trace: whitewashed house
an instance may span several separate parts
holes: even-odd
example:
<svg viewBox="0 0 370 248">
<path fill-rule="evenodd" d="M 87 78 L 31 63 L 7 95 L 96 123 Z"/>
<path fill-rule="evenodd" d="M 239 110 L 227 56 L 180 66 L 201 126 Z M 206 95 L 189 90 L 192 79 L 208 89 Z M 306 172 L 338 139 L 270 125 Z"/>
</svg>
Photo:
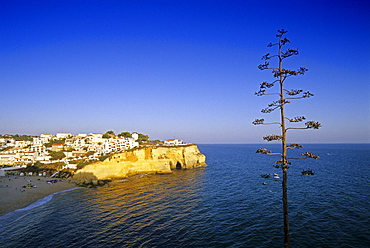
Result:
<svg viewBox="0 0 370 248">
<path fill-rule="evenodd" d="M 102 138 L 103 134 L 91 133 L 85 138 L 85 142 L 87 146 L 87 150 L 90 151 L 94 151 L 99 153 L 103 153 L 104 151 L 105 143 L 107 139 Z"/>
<path fill-rule="evenodd" d="M 139 138 L 139 134 L 135 132 L 131 134 L 132 137 L 135 141 Z"/>
<path fill-rule="evenodd" d="M 15 157 L 16 163 L 20 164 L 24 164 L 24 165 L 29 163 L 33 163 L 35 162 L 37 157 L 38 157 L 38 153 L 36 152 L 18 152 Z"/>
<path fill-rule="evenodd" d="M 0 140 L 0 147 L 14 147 L 15 145 L 15 139 L 11 138 L 3 138 L 1 139 Z"/>
<path fill-rule="evenodd" d="M 77 164 L 66 164 L 66 165 L 61 168 L 65 169 L 77 169 Z"/>
<path fill-rule="evenodd" d="M 54 152 L 62 151 L 64 148 L 64 144 L 52 144 L 51 151 L 56 151 Z"/>
<path fill-rule="evenodd" d="M 103 134 L 97 133 L 91 133 L 85 137 L 88 137 L 92 138 L 101 139 L 103 136 Z"/>
<path fill-rule="evenodd" d="M 73 143 L 73 147 L 78 148 L 84 147 L 87 146 L 87 145 L 84 138 L 78 138 L 76 139 L 75 139 Z"/>
<path fill-rule="evenodd" d="M 7 139 L 3 138 L 0 138 L 0 147 L 6 146 L 7 143 Z"/>
<path fill-rule="evenodd" d="M 42 139 L 44 143 L 46 143 L 50 141 L 53 137 L 53 135 L 49 134 L 41 134 L 40 137 L 41 141 Z"/>
<path fill-rule="evenodd" d="M 62 152 L 66 155 L 67 158 L 76 157 L 83 157 L 87 154 L 86 153 L 85 151 L 64 151 L 66 152 Z"/>
<path fill-rule="evenodd" d="M 50 162 L 51 158 L 51 156 L 44 154 L 40 154 L 34 159 L 37 161 L 46 163 L 44 162 Z"/>
<path fill-rule="evenodd" d="M 14 147 L 21 148 L 25 147 L 32 144 L 32 142 L 30 141 L 21 140 L 19 141 L 15 141 L 15 143 Z"/>
<path fill-rule="evenodd" d="M 101 134 L 91 133 L 85 138 L 86 142 L 86 143 L 91 144 L 97 144 L 101 145 L 105 143 L 106 139 L 102 138 L 103 135 Z"/>
<path fill-rule="evenodd" d="M 0 153 L 0 164 L 13 164 L 15 162 L 17 154 L 16 153 L 12 153 L 2 152 L 4 153 Z"/>
<path fill-rule="evenodd" d="M 30 146 L 27 150 L 31 152 L 38 152 L 40 154 L 48 153 L 47 148 L 44 146 L 37 146 L 31 145 L 33 146 Z"/>
<path fill-rule="evenodd" d="M 136 147 L 140 146 L 139 145 L 138 142 L 136 142 L 134 138 L 128 138 L 124 137 L 122 138 L 112 138 L 106 139 L 104 150 L 106 153 L 110 153 L 115 152 L 122 151 Z"/>
<path fill-rule="evenodd" d="M 35 146 L 43 146 L 43 145 L 45 142 L 43 139 L 39 138 L 33 138 L 33 142 L 32 145 Z"/>
<path fill-rule="evenodd" d="M 61 139 L 68 138 L 74 136 L 70 133 L 56 133 L 56 137 L 57 139 Z"/>
<path fill-rule="evenodd" d="M 164 142 L 165 145 L 169 145 L 173 146 L 180 145 L 184 144 L 182 140 L 174 139 L 169 139 Z"/>
</svg>

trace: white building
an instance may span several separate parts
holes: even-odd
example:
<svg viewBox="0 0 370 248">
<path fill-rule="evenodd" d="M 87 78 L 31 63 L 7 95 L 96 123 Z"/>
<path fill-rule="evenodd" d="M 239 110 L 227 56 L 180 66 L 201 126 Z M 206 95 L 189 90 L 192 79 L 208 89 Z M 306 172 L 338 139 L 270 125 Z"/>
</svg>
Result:
<svg viewBox="0 0 370 248">
<path fill-rule="evenodd" d="M 25 152 L 19 152 L 17 153 L 15 158 L 15 162 L 19 164 L 24 164 L 33 163 L 35 162 L 37 157 L 38 157 L 38 153 L 36 152 L 29 152 L 23 151 Z"/>
<path fill-rule="evenodd" d="M 131 134 L 132 137 L 135 141 L 139 138 L 139 134 L 135 132 Z"/>
<path fill-rule="evenodd" d="M 72 147 L 79 148 L 87 146 L 87 142 L 86 144 L 85 139 L 81 138 L 76 138 L 78 139 L 74 140 L 73 145 L 74 146 Z"/>
<path fill-rule="evenodd" d="M 103 134 L 90 133 L 89 136 L 88 134 L 84 140 L 86 146 L 88 151 L 93 151 L 101 153 L 104 151 L 104 146 L 107 139 L 102 138 Z M 81 140 L 80 142 L 82 142 Z"/>
<path fill-rule="evenodd" d="M 27 150 L 31 152 L 38 152 L 38 154 L 44 154 L 48 153 L 48 151 L 46 147 L 44 146 L 36 146 L 32 145 L 34 146 L 30 146 Z"/>
<path fill-rule="evenodd" d="M 87 137 L 102 138 L 103 136 L 103 134 L 95 133 L 89 133 L 91 134 L 87 135 Z"/>
<path fill-rule="evenodd" d="M 184 144 L 182 140 L 174 139 L 169 139 L 165 141 L 164 144 L 167 145 L 171 145 L 173 146 L 180 145 Z"/>
<path fill-rule="evenodd" d="M 86 139 L 86 143 L 95 144 L 104 144 L 106 139 L 102 138 L 103 134 L 90 133 L 90 134 L 86 136 L 85 141 Z"/>
<path fill-rule="evenodd" d="M 39 138 L 33 138 L 33 146 L 42 146 L 45 141 L 43 139 Z"/>
<path fill-rule="evenodd" d="M 0 147 L 14 147 L 15 145 L 15 140 L 11 138 L 3 138 L 1 139 L 0 140 Z"/>
<path fill-rule="evenodd" d="M 70 133 L 56 133 L 56 135 L 57 139 L 61 139 L 68 138 L 74 136 Z"/>
<path fill-rule="evenodd" d="M 85 157 L 86 153 L 85 151 L 71 151 L 69 152 L 64 152 L 64 154 L 65 154 L 67 158 L 78 157 Z"/>
<path fill-rule="evenodd" d="M 51 151 L 56 151 L 54 152 L 62 151 L 64 148 L 64 144 L 52 144 Z"/>
<path fill-rule="evenodd" d="M 140 146 L 139 145 L 138 142 L 136 142 L 134 138 L 129 138 L 123 137 L 125 138 L 112 138 L 106 139 L 105 145 L 104 147 L 104 151 L 107 153 L 117 152 L 122 151 L 136 147 Z"/>
<path fill-rule="evenodd" d="M 19 140 L 20 141 L 15 141 L 15 143 L 14 147 L 18 148 L 22 148 L 32 144 L 32 143 L 31 141 Z"/>
<path fill-rule="evenodd" d="M 77 164 L 65 164 L 67 165 L 63 166 L 63 169 L 77 169 Z"/>
<path fill-rule="evenodd" d="M 15 153 L 0 153 L 0 164 L 13 164 L 15 162 L 17 154 Z"/>
<path fill-rule="evenodd" d="M 36 161 L 45 162 L 49 162 L 51 160 L 51 156 L 44 154 L 40 155 L 35 158 Z"/>
<path fill-rule="evenodd" d="M 41 134 L 40 137 L 41 141 L 42 139 L 44 143 L 46 143 L 50 141 L 53 137 L 53 135 L 49 134 Z"/>
</svg>

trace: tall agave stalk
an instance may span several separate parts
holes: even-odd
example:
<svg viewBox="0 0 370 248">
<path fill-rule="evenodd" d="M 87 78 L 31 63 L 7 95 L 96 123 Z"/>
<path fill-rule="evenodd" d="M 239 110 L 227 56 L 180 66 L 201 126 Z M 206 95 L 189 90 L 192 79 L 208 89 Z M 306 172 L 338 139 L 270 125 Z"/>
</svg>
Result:
<svg viewBox="0 0 370 248">
<path fill-rule="evenodd" d="M 289 165 L 291 164 L 290 159 L 304 159 L 311 158 L 318 159 L 318 156 L 309 152 L 302 153 L 303 158 L 287 158 L 287 149 L 301 149 L 303 146 L 299 144 L 291 144 L 287 145 L 287 131 L 291 129 L 317 129 L 321 127 L 320 122 L 310 121 L 305 122 L 305 127 L 286 127 L 287 122 L 293 123 L 305 121 L 307 119 L 303 116 L 299 116 L 292 118 L 285 117 L 285 105 L 290 103 L 290 100 L 306 98 L 313 96 L 309 91 L 297 90 L 296 89 L 288 90 L 284 87 L 285 80 L 289 77 L 293 76 L 302 75 L 308 71 L 305 67 L 301 67 L 297 70 L 292 70 L 284 69 L 283 62 L 285 59 L 298 54 L 298 49 L 287 49 L 283 51 L 283 47 L 290 42 L 284 35 L 287 31 L 283 30 L 278 30 L 278 34 L 275 36 L 279 39 L 277 43 L 269 43 L 267 47 L 277 47 L 277 54 L 273 55 L 267 54 L 262 57 L 263 60 L 269 60 L 272 58 L 277 58 L 278 62 L 278 67 L 271 67 L 269 62 L 265 62 L 257 67 L 261 70 L 272 70 L 275 80 L 270 83 L 265 82 L 261 83 L 259 91 L 254 94 L 258 96 L 271 95 L 277 95 L 279 99 L 271 103 L 265 108 L 260 111 L 263 113 L 270 113 L 276 110 L 280 110 L 280 121 L 276 122 L 266 123 L 264 119 L 257 119 L 252 123 L 255 125 L 265 125 L 276 124 L 280 126 L 281 134 L 268 135 L 262 138 L 267 141 L 280 141 L 282 145 L 282 153 L 276 153 L 264 148 L 257 149 L 257 153 L 272 155 L 280 155 L 281 159 L 275 163 L 274 167 L 282 170 L 283 177 L 282 180 L 282 194 L 284 225 L 284 247 L 290 247 L 289 221 L 288 192 L 288 173 Z M 267 93 L 266 90 L 274 87 L 276 85 L 280 88 L 275 92 Z M 313 175 L 314 173 L 309 170 L 304 170 L 301 175 Z M 261 176 L 266 178 L 270 175 L 261 175 Z"/>
</svg>

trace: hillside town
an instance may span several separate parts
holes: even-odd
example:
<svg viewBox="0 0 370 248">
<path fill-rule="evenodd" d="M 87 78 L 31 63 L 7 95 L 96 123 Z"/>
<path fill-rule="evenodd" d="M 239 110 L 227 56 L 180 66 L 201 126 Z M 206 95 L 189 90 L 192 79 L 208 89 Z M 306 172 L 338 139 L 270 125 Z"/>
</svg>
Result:
<svg viewBox="0 0 370 248">
<path fill-rule="evenodd" d="M 104 134 L 96 133 L 81 133 L 74 135 L 71 133 L 41 134 L 40 136 L 27 136 L 23 139 L 8 135 L 2 135 L 0 138 L 0 166 L 19 166 L 24 168 L 28 166 L 39 166 L 59 167 L 62 169 L 78 169 L 89 163 L 104 159 L 114 153 L 121 152 L 141 146 L 151 144 L 148 140 L 148 136 L 134 132 L 135 133 L 124 132 L 116 136 L 113 131 L 109 131 Z M 155 141 L 153 145 L 166 145 L 175 146 L 184 144 L 181 140 L 175 139 L 171 139 L 164 141 Z"/>
</svg>

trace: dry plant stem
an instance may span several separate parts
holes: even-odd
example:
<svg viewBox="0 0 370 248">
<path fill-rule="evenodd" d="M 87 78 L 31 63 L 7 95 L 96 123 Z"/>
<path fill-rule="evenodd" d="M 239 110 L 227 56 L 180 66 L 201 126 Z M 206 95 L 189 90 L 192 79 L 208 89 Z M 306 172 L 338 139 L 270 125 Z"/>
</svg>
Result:
<svg viewBox="0 0 370 248">
<path fill-rule="evenodd" d="M 283 160 L 282 169 L 283 173 L 282 190 L 283 213 L 284 223 L 284 247 L 290 247 L 289 221 L 288 200 L 287 183 L 288 185 L 288 176 L 287 169 L 288 171 L 287 156 L 286 134 L 285 119 L 285 107 L 284 100 L 285 102 L 284 95 L 284 80 L 282 71 L 283 69 L 283 60 L 281 56 L 281 47 L 282 49 L 281 40 L 280 36 L 278 56 L 279 60 L 279 70 L 280 74 L 279 78 L 280 88 L 280 102 L 284 103 L 280 107 L 281 113 L 281 124 L 282 138 L 283 136 L 282 143 L 282 162 Z"/>
</svg>

